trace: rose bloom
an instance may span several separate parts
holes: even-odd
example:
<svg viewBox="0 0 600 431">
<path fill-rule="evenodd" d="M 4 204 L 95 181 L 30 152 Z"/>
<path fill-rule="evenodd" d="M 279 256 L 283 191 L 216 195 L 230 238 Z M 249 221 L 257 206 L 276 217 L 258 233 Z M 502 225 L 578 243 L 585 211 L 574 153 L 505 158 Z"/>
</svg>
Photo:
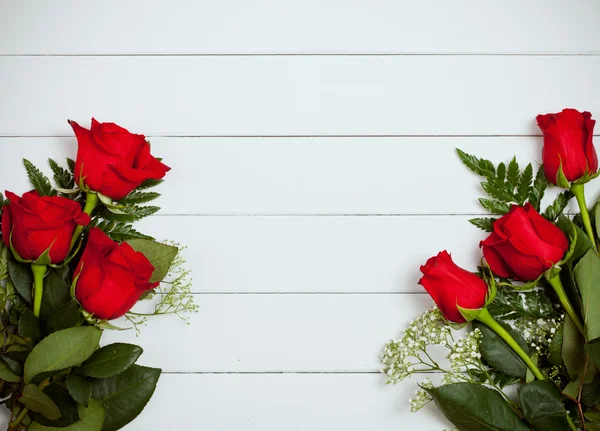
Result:
<svg viewBox="0 0 600 431">
<path fill-rule="evenodd" d="M 543 133 L 543 139 L 544 143 L 542 155 L 545 173 L 549 181 L 557 186 L 557 173 L 560 166 L 568 181 L 576 181 L 586 174 L 594 174 L 598 169 L 598 158 L 592 140 L 595 121 L 591 119 L 591 115 L 588 111 L 581 113 L 574 109 L 564 109 L 561 113 L 538 115 L 536 119 L 539 126 Z"/>
<path fill-rule="evenodd" d="M 127 243 L 119 243 L 112 240 L 98 228 L 90 228 L 88 242 L 74 275 L 76 281 L 75 296 L 84 309 L 99 318 L 107 320 L 114 319 L 122 316 L 132 308 L 144 292 L 151 290 L 157 287 L 159 283 L 148 283 L 155 268 L 143 253 L 137 252 Z"/>
<path fill-rule="evenodd" d="M 565 234 L 555 225 L 541 216 L 528 202 L 524 207 L 514 205 L 510 211 L 501 218 L 494 222 L 493 231 L 488 238 L 480 243 L 485 259 L 494 273 L 501 277 L 527 281 L 535 280 L 562 259 L 569 248 L 569 243 Z"/>
<path fill-rule="evenodd" d="M 420 269 L 423 275 L 419 282 L 431 296 L 446 319 L 453 322 L 462 323 L 466 322 L 456 305 L 466 309 L 478 309 L 484 307 L 488 288 L 487 284 L 478 276 L 456 265 L 452 260 L 448 252 L 444 250 L 436 256 L 430 258 Z"/>
<path fill-rule="evenodd" d="M 49 256 L 51 264 L 58 264 L 66 258 L 71 248 L 72 238 L 77 225 L 85 226 L 90 223 L 90 217 L 83 211 L 77 202 L 63 197 L 53 196 L 39 196 L 38 192 L 34 190 L 26 193 L 20 198 L 12 192 L 6 191 L 5 193 L 10 203 L 3 208 L 2 225 L 2 234 L 4 243 L 9 247 L 11 242 L 14 249 L 23 260 L 35 261 L 49 248 Z"/>
<path fill-rule="evenodd" d="M 145 181 L 149 179 L 161 179 L 171 169 L 150 154 L 150 145 L 143 135 L 133 134 L 113 123 L 100 123 L 92 119 L 91 130 L 87 130 L 73 121 L 69 121 L 76 135 L 78 143 L 78 150 L 75 168 L 75 179 L 78 185 L 82 177 L 86 186 L 92 190 L 118 201 L 123 198 Z"/>
</svg>

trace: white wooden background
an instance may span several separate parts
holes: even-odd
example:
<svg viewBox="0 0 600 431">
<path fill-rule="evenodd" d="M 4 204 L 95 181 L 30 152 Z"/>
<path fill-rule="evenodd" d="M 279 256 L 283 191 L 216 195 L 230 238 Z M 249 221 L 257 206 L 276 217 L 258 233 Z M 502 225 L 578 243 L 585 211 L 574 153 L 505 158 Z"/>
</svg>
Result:
<svg viewBox="0 0 600 431">
<path fill-rule="evenodd" d="M 111 333 L 106 339 L 138 342 L 146 349 L 141 362 L 166 370 L 147 409 L 127 430 L 283 431 L 353 431 L 440 430 L 450 426 L 432 407 L 418 414 L 409 413 L 407 400 L 415 389 L 410 383 L 390 388 L 378 372 L 380 347 L 431 302 L 416 284 L 419 266 L 428 257 L 446 247 L 460 264 L 473 266 L 480 256 L 476 245 L 482 236 L 466 219 L 483 211 L 476 205 L 477 181 L 454 157 L 455 146 L 497 160 L 508 160 L 514 152 L 522 162 L 540 159 L 541 140 L 533 117 L 571 106 L 600 115 L 600 2 L 552 0 L 416 0 L 130 0 L 78 1 L 0 0 L 0 185 L 19 194 L 29 188 L 19 159 L 26 157 L 43 166 L 47 157 L 74 157 L 76 146 L 66 118 L 87 124 L 92 116 L 150 136 L 154 151 L 173 168 L 161 190 L 163 212 L 144 221 L 140 228 L 160 238 L 170 238 L 189 244 L 187 259 L 194 272 L 194 291 L 201 308 L 189 327 L 173 318 L 154 319 L 137 340 L 132 333 Z"/>
</svg>

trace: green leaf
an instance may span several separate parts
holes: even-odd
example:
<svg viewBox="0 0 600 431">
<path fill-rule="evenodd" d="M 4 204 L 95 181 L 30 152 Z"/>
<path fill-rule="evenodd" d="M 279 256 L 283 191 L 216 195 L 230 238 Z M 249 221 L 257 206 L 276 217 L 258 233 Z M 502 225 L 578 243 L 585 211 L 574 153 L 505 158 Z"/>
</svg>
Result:
<svg viewBox="0 0 600 431">
<path fill-rule="evenodd" d="M 529 202 L 539 213 L 540 209 L 540 205 L 546 188 L 548 183 L 547 179 L 544 172 L 543 165 L 540 165 L 537 172 L 532 189 L 529 196 Z"/>
<path fill-rule="evenodd" d="M 33 313 L 32 311 L 27 308 L 23 310 L 23 311 L 19 320 L 18 328 L 18 332 L 20 336 L 27 340 L 31 346 L 37 344 L 42 337 L 42 334 L 40 329 L 39 320 Z"/>
<path fill-rule="evenodd" d="M 46 427 L 34 421 L 29 428 L 29 431 L 101 431 L 103 425 L 105 414 L 104 408 L 100 402 L 92 399 L 89 404 L 88 409 L 83 406 L 78 406 L 78 410 L 80 421 L 66 427 Z"/>
<path fill-rule="evenodd" d="M 67 164 L 69 171 L 73 176 L 75 172 L 75 166 L 76 162 L 73 160 L 69 158 L 67 158 Z"/>
<path fill-rule="evenodd" d="M 585 368 L 586 358 L 584 352 L 584 342 L 583 338 L 574 324 L 567 314 L 565 318 L 563 333 L 563 341 L 562 354 L 563 362 L 570 378 L 573 380 L 582 376 Z"/>
<path fill-rule="evenodd" d="M 515 157 L 513 157 L 510 162 L 508 166 L 506 182 L 511 191 L 517 186 L 520 175 L 520 170 L 519 165 Z"/>
<path fill-rule="evenodd" d="M 173 246 L 146 239 L 133 239 L 126 242 L 136 251 L 143 253 L 155 268 L 152 276 L 150 280 L 150 283 L 158 282 L 163 280 L 169 271 L 171 264 L 178 252 L 178 247 Z"/>
<path fill-rule="evenodd" d="M 549 361 L 552 365 L 559 366 L 563 365 L 562 357 L 563 335 L 564 324 L 561 324 L 555 333 L 549 345 L 549 352 L 548 357 Z"/>
<path fill-rule="evenodd" d="M 3 357 L 0 361 L 0 379 L 5 380 L 3 381 L 15 383 L 21 381 L 20 375 L 16 374 L 7 363 Z"/>
<path fill-rule="evenodd" d="M 137 190 L 143 190 L 147 189 L 152 188 L 162 183 L 165 180 L 161 180 L 149 179 L 147 180 L 145 180 L 141 185 L 137 187 Z"/>
<path fill-rule="evenodd" d="M 546 208 L 544 215 L 547 219 L 551 221 L 555 221 L 559 215 L 563 212 L 574 195 L 568 190 L 566 192 L 560 193 L 551 205 Z"/>
<path fill-rule="evenodd" d="M 516 197 L 519 205 L 523 205 L 530 195 L 532 190 L 533 172 L 532 165 L 528 164 L 524 170 L 519 180 L 517 187 L 517 192 Z"/>
<path fill-rule="evenodd" d="M 53 177 L 57 187 L 64 189 L 74 189 L 75 185 L 73 175 L 69 171 L 64 169 L 58 165 L 59 164 L 52 159 L 49 159 L 49 163 L 54 175 Z"/>
<path fill-rule="evenodd" d="M 479 322 L 473 322 L 473 328 L 480 329 L 482 336 L 480 346 L 480 351 L 482 356 L 482 360 L 496 370 L 510 376 L 522 378 L 526 377 L 527 366 L 514 350 L 495 332 L 485 325 Z M 522 348 L 529 354 L 529 348 L 519 333 L 503 322 L 499 322 L 513 337 Z"/>
<path fill-rule="evenodd" d="M 29 384 L 24 387 L 22 395 L 19 399 L 19 402 L 26 406 L 29 410 L 40 413 L 45 417 L 51 420 L 55 420 L 61 417 L 60 411 L 54 402 L 39 388 L 35 385 Z"/>
<path fill-rule="evenodd" d="M 515 414 L 500 394 L 496 391 L 479 384 L 469 383 L 456 383 L 426 390 L 432 397 L 440 410 L 456 427 L 462 431 L 529 431 L 529 427 Z"/>
<path fill-rule="evenodd" d="M 124 198 L 119 201 L 121 204 L 128 205 L 135 205 L 149 202 L 158 198 L 160 194 L 156 192 L 147 192 L 133 191 L 128 195 Z"/>
<path fill-rule="evenodd" d="M 131 225 L 112 221 L 101 221 L 97 218 L 95 218 L 90 226 L 91 227 L 97 227 L 113 240 L 121 242 L 133 239 L 154 239 L 151 237 L 140 233 L 134 229 L 133 229 Z"/>
<path fill-rule="evenodd" d="M 0 280 L 3 280 L 8 277 L 8 247 L 6 247 L 0 236 Z"/>
<path fill-rule="evenodd" d="M 70 285 L 61 276 L 60 271 L 56 269 L 49 271 L 44 280 L 44 288 L 42 296 L 41 318 L 46 321 L 59 308 L 71 300 L 70 289 Z"/>
<path fill-rule="evenodd" d="M 502 289 L 498 289 L 493 302 L 488 305 L 488 311 L 495 317 L 500 317 L 504 320 L 513 320 L 520 317 L 540 319 L 541 318 L 546 319 L 551 317 L 556 314 L 552 303 L 546 294 L 538 290 L 527 292 L 509 291 Z"/>
<path fill-rule="evenodd" d="M 590 344 L 586 344 L 585 347 L 585 351 L 586 353 L 597 367 L 600 368 L 600 343 L 594 343 Z"/>
<path fill-rule="evenodd" d="M 131 206 L 129 207 L 119 208 L 118 212 L 114 212 L 106 208 L 103 209 L 100 216 L 106 220 L 126 223 L 130 223 L 134 222 L 151 215 L 159 211 L 161 207 L 153 206 Z"/>
<path fill-rule="evenodd" d="M 496 174 L 495 169 L 493 163 L 488 160 L 480 159 L 475 156 L 468 154 L 459 149 L 456 149 L 458 155 L 462 162 L 472 171 L 478 175 L 483 176 L 487 178 L 494 178 Z"/>
<path fill-rule="evenodd" d="M 76 299 L 72 299 L 72 300 L 56 309 L 49 317 L 47 322 L 48 332 L 54 332 L 78 326 L 82 323 L 84 319 L 82 314 L 80 305 Z"/>
<path fill-rule="evenodd" d="M 23 299 L 28 303 L 32 303 L 33 277 L 32 273 L 28 265 L 22 264 L 9 257 L 8 262 L 8 270 L 10 278 L 16 290 Z"/>
<path fill-rule="evenodd" d="M 27 174 L 31 183 L 40 196 L 52 196 L 57 194 L 53 189 L 47 177 L 27 159 L 22 159 L 27 172 Z"/>
<path fill-rule="evenodd" d="M 581 400 L 583 404 L 589 406 L 593 406 L 600 403 L 600 376 L 596 376 L 592 382 L 583 385 L 581 389 L 581 393 L 582 395 Z M 575 395 L 575 399 L 578 395 L 578 391 Z"/>
<path fill-rule="evenodd" d="M 89 402 L 91 398 L 92 390 L 92 383 L 83 377 L 73 374 L 67 375 L 66 383 L 67 389 L 72 398 L 78 403 L 86 407 L 88 407 Z"/>
<path fill-rule="evenodd" d="M 600 259 L 594 251 L 590 250 L 581 258 L 579 262 L 575 267 L 575 279 L 582 299 L 584 320 L 587 339 L 589 343 L 600 336 Z"/>
<path fill-rule="evenodd" d="M 25 382 L 29 383 L 35 376 L 61 370 L 78 365 L 88 359 L 95 350 L 101 337 L 102 331 L 95 327 L 91 326 L 86 326 L 66 329 L 54 333 L 43 339 L 39 344 L 35 346 L 25 362 L 24 373 Z"/>
<path fill-rule="evenodd" d="M 142 348 L 136 345 L 121 343 L 115 343 L 103 347 L 95 352 L 81 367 L 79 370 L 80 373 L 94 378 L 107 378 L 123 372 L 135 363 L 135 362 L 143 352 Z"/>
<path fill-rule="evenodd" d="M 160 369 L 132 365 L 123 373 L 104 379 L 93 380 L 92 398 L 102 402 L 105 408 L 105 420 L 102 430 L 107 431 L 118 430 L 136 418 L 142 411 L 153 394 L 161 373 Z"/>
<path fill-rule="evenodd" d="M 503 202 L 496 200 L 484 198 L 478 198 L 479 202 L 485 209 L 494 214 L 503 214 L 507 213 L 510 209 L 509 205 Z"/>
<path fill-rule="evenodd" d="M 485 218 L 478 218 L 470 219 L 469 222 L 479 228 L 487 232 L 492 232 L 493 230 L 493 223 L 498 219 L 492 218 L 487 217 Z"/>
<path fill-rule="evenodd" d="M 577 239 L 574 251 L 570 261 L 573 263 L 577 263 L 589 250 L 593 250 L 595 248 L 587 235 L 578 225 L 572 224 L 576 232 Z"/>
<path fill-rule="evenodd" d="M 61 415 L 60 419 L 51 420 L 46 418 L 42 415 L 35 413 L 30 413 L 31 418 L 42 425 L 58 427 L 66 427 L 80 420 L 76 404 L 67 391 L 57 383 L 52 383 L 43 389 L 44 394 L 48 396 L 55 403 L 59 410 Z"/>
<path fill-rule="evenodd" d="M 533 426 L 534 430 L 545 431 L 563 431 L 569 429 L 569 424 L 567 420 L 567 413 L 561 399 L 560 394 L 552 382 L 546 381 L 535 381 L 524 386 L 519 389 L 519 395 L 524 416 L 527 421 Z"/>
</svg>

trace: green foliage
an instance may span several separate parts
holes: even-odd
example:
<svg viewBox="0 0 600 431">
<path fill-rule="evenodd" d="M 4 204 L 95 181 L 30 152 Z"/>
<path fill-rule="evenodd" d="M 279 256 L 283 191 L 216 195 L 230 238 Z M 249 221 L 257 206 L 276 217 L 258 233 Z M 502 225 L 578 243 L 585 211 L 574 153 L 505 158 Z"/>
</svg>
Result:
<svg viewBox="0 0 600 431">
<path fill-rule="evenodd" d="M 46 176 L 36 167 L 27 159 L 22 159 L 31 183 L 37 192 L 42 196 L 51 196 L 56 195 L 56 191 L 52 187 L 50 182 Z"/>
<path fill-rule="evenodd" d="M 25 361 L 24 370 L 24 377 L 25 383 L 31 382 L 33 378 L 41 374 L 45 374 L 62 370 L 71 367 L 79 365 L 91 356 L 99 342 L 102 331 L 95 327 L 91 326 L 86 326 L 66 329 L 51 334 L 38 343 L 33 349 Z"/>
<path fill-rule="evenodd" d="M 21 378 L 19 374 L 12 369 L 7 363 L 5 359 L 0 359 L 0 379 L 9 382 L 20 382 Z"/>
<path fill-rule="evenodd" d="M 487 232 L 492 232 L 493 230 L 493 223 L 498 219 L 492 218 L 487 217 L 485 218 L 474 218 L 469 220 L 470 223 L 483 230 Z"/>
<path fill-rule="evenodd" d="M 561 213 L 563 213 L 569 202 L 574 196 L 571 192 L 567 190 L 567 191 L 560 193 L 551 205 L 548 206 L 544 212 L 544 216 L 551 221 L 555 221 Z"/>
<path fill-rule="evenodd" d="M 152 237 L 143 234 L 137 231 L 129 224 L 114 221 L 102 220 L 95 217 L 89 227 L 97 227 L 113 240 L 121 242 L 133 239 L 153 239 Z"/>
<path fill-rule="evenodd" d="M 57 427 L 65 427 L 73 424 L 79 420 L 77 405 L 67 391 L 58 383 L 51 383 L 43 389 L 44 394 L 51 398 L 58 408 L 61 415 L 60 419 L 50 420 L 39 414 L 34 413 L 30 413 L 31 418 L 42 425 Z"/>
<path fill-rule="evenodd" d="M 86 407 L 88 407 L 91 398 L 92 390 L 92 385 L 90 381 L 81 376 L 74 374 L 68 374 L 66 381 L 66 386 L 69 393 L 74 400 L 78 403 Z"/>
<path fill-rule="evenodd" d="M 125 426 L 139 415 L 153 394 L 161 373 L 160 369 L 132 365 L 124 372 L 105 379 L 95 379 L 92 383 L 92 398 L 101 402 L 105 408 L 105 419 L 102 431 L 115 431 Z"/>
<path fill-rule="evenodd" d="M 44 286 L 42 299 L 41 316 L 42 320 L 47 320 L 51 316 L 62 306 L 71 300 L 70 289 L 70 285 L 62 277 L 59 270 L 55 269 L 49 271 L 44 280 Z M 67 276 L 69 276 L 67 266 L 62 270 L 67 272 Z"/>
<path fill-rule="evenodd" d="M 155 268 L 152 276 L 150 280 L 150 283 L 158 282 L 163 280 L 167 274 L 175 257 L 178 253 L 178 248 L 172 245 L 169 245 L 146 239 L 135 239 L 127 241 L 127 242 L 135 251 L 142 252 Z"/>
<path fill-rule="evenodd" d="M 432 397 L 438 407 L 445 416 L 449 420 L 461 431 L 529 431 L 529 427 L 521 420 L 497 391 L 476 383 L 456 383 L 426 390 Z"/>
<path fill-rule="evenodd" d="M 88 408 L 81 405 L 77 406 L 78 411 L 79 421 L 65 427 L 49 427 L 42 425 L 37 422 L 33 422 L 28 431 L 101 431 L 103 427 L 105 413 L 104 408 L 101 402 L 92 399 L 89 404 Z"/>
<path fill-rule="evenodd" d="M 563 365 L 562 354 L 563 339 L 564 323 L 558 329 L 555 334 L 549 346 L 548 353 L 548 359 L 551 364 L 557 366 Z"/>
<path fill-rule="evenodd" d="M 586 357 L 584 349 L 584 343 L 585 341 L 572 321 L 568 316 L 566 316 L 563 331 L 563 339 L 562 354 L 563 362 L 570 378 L 573 380 L 577 378 L 582 378 L 586 371 L 585 382 L 589 382 L 593 378 L 592 369 L 586 370 Z"/>
<path fill-rule="evenodd" d="M 553 305 L 549 298 L 541 291 L 537 290 L 526 292 L 510 291 L 502 289 L 498 289 L 494 301 L 488 305 L 489 312 L 495 317 L 500 317 L 504 320 L 513 320 L 519 318 L 530 318 L 534 319 L 543 318 L 551 318 L 556 314 L 553 308 Z"/>
<path fill-rule="evenodd" d="M 27 303 L 32 303 L 32 296 L 33 276 L 31 271 L 27 265 L 17 262 L 11 255 L 8 259 L 8 272 L 15 289 Z"/>
<path fill-rule="evenodd" d="M 49 163 L 54 175 L 53 178 L 57 187 L 64 189 L 70 190 L 75 188 L 75 184 L 73 174 L 67 170 L 58 165 L 58 163 L 52 159 L 49 159 Z"/>
<path fill-rule="evenodd" d="M 74 176 L 75 174 L 75 165 L 77 163 L 73 160 L 69 158 L 67 158 L 67 164 L 69 172 Z"/>
<path fill-rule="evenodd" d="M 60 411 L 51 398 L 47 395 L 37 386 L 32 384 L 29 384 L 24 387 L 22 395 L 19 399 L 19 402 L 26 406 L 30 410 L 41 414 L 48 419 L 53 420 L 59 419 L 61 415 Z"/>
<path fill-rule="evenodd" d="M 131 205 L 136 205 L 149 202 L 158 198 L 160 194 L 156 192 L 148 192 L 134 191 L 118 202 L 124 205 L 130 206 Z"/>
<path fill-rule="evenodd" d="M 514 350 L 495 332 L 485 325 L 475 321 L 472 327 L 480 330 L 482 335 L 480 346 L 480 351 L 482 356 L 482 360 L 493 368 L 508 376 L 523 378 L 526 376 L 527 366 Z M 527 344 L 520 335 L 509 326 L 500 321 L 498 321 L 513 337 L 525 351 L 529 353 L 529 348 Z"/>
<path fill-rule="evenodd" d="M 583 256 L 575 267 L 575 277 L 583 305 L 583 311 L 587 341 L 591 342 L 600 336 L 600 259 L 594 250 L 590 250 Z"/>
<path fill-rule="evenodd" d="M 569 429 L 569 424 L 567 420 L 567 413 L 561 399 L 560 394 L 553 383 L 546 381 L 536 381 L 523 386 L 519 390 L 519 395 L 524 416 L 536 431 L 561 431 Z"/>
<path fill-rule="evenodd" d="M 153 206 L 127 206 L 129 207 L 120 208 L 112 211 L 106 208 L 102 209 L 101 216 L 104 220 L 126 223 L 131 223 L 151 215 L 159 211 L 161 207 Z"/>
<path fill-rule="evenodd" d="M 84 375 L 95 378 L 107 378 L 123 372 L 133 365 L 143 352 L 142 348 L 136 345 L 121 343 L 114 343 L 103 347 L 95 352 L 81 367 L 78 371 Z"/>
<path fill-rule="evenodd" d="M 144 181 L 141 185 L 137 187 L 137 190 L 144 190 L 149 189 L 161 184 L 164 180 L 161 180 L 149 179 Z"/>
<path fill-rule="evenodd" d="M 489 198 L 480 198 L 479 201 L 484 208 L 493 214 L 506 214 L 512 205 L 522 205 L 529 201 L 538 211 L 547 185 L 547 180 L 544 174 L 542 165 L 540 166 L 534 180 L 532 164 L 528 164 L 521 173 L 519 165 L 514 157 L 507 166 L 503 163 L 498 164 L 497 169 L 490 160 L 481 159 L 457 149 L 458 156 L 465 165 L 476 174 L 485 178 L 481 184 L 482 188 Z M 489 230 L 489 224 L 482 221 L 472 223 L 485 230 Z"/>
<path fill-rule="evenodd" d="M 47 322 L 47 327 L 49 332 L 54 332 L 80 325 L 84 321 L 81 311 L 80 305 L 76 299 L 73 299 L 68 302 L 56 308 L 49 316 Z"/>
<path fill-rule="evenodd" d="M 18 332 L 20 336 L 28 342 L 29 346 L 33 347 L 36 344 L 42 339 L 42 335 L 38 318 L 34 315 L 32 311 L 27 308 L 23 310 L 23 311 L 19 320 L 18 327 Z"/>
</svg>

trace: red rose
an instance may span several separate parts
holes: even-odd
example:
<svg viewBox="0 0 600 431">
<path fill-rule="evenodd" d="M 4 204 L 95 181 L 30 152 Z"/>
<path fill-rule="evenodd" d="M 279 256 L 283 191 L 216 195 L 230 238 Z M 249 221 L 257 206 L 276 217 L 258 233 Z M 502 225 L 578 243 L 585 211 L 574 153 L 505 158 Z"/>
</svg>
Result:
<svg viewBox="0 0 600 431">
<path fill-rule="evenodd" d="M 81 208 L 77 202 L 63 197 L 53 196 L 39 196 L 38 192 L 34 190 L 23 194 L 22 198 L 9 191 L 4 192 L 11 204 L 4 206 L 2 220 L 2 234 L 4 243 L 9 247 L 11 241 L 13 247 L 22 259 L 35 262 L 49 247 L 49 256 L 52 264 L 58 264 L 66 258 L 70 250 L 72 237 L 77 225 L 89 225 L 90 218 Z"/>
<path fill-rule="evenodd" d="M 581 113 L 574 109 L 564 109 L 561 113 L 554 114 L 538 115 L 536 119 L 544 137 L 544 143 L 542 155 L 545 173 L 549 181 L 557 186 L 557 172 L 561 165 L 564 174 L 568 181 L 578 180 L 586 174 L 595 174 L 598 168 L 598 158 L 592 140 L 595 121 L 591 119 L 591 115 L 588 111 Z"/>
<path fill-rule="evenodd" d="M 171 169 L 150 154 L 150 146 L 143 135 L 133 134 L 113 123 L 100 123 L 93 119 L 91 130 L 87 130 L 73 121 L 69 121 L 76 135 L 78 142 L 78 151 L 75 169 L 75 178 L 78 185 L 82 176 L 86 186 L 92 190 L 103 194 L 115 200 L 122 199 L 147 179 L 161 179 Z"/>
<path fill-rule="evenodd" d="M 527 281 L 535 280 L 546 271 L 562 259 L 569 247 L 568 239 L 558 227 L 541 216 L 528 202 L 524 207 L 513 206 L 509 212 L 501 218 L 494 222 L 493 231 L 488 238 L 480 243 L 485 259 L 494 273 L 501 277 Z"/>
<path fill-rule="evenodd" d="M 466 322 L 456 305 L 468 309 L 478 309 L 484 307 L 488 288 L 487 284 L 478 276 L 457 266 L 452 260 L 447 251 L 442 251 L 436 256 L 430 258 L 420 269 L 424 276 L 418 281 L 431 296 L 447 320 L 458 323 Z"/>
<path fill-rule="evenodd" d="M 118 243 L 112 240 L 98 228 L 90 229 L 87 245 L 74 275 L 76 281 L 75 296 L 84 309 L 102 320 L 115 319 L 122 316 L 134 306 L 144 292 L 156 288 L 160 283 L 148 283 L 155 269 L 143 253 L 137 252 L 127 243 Z"/>
</svg>

